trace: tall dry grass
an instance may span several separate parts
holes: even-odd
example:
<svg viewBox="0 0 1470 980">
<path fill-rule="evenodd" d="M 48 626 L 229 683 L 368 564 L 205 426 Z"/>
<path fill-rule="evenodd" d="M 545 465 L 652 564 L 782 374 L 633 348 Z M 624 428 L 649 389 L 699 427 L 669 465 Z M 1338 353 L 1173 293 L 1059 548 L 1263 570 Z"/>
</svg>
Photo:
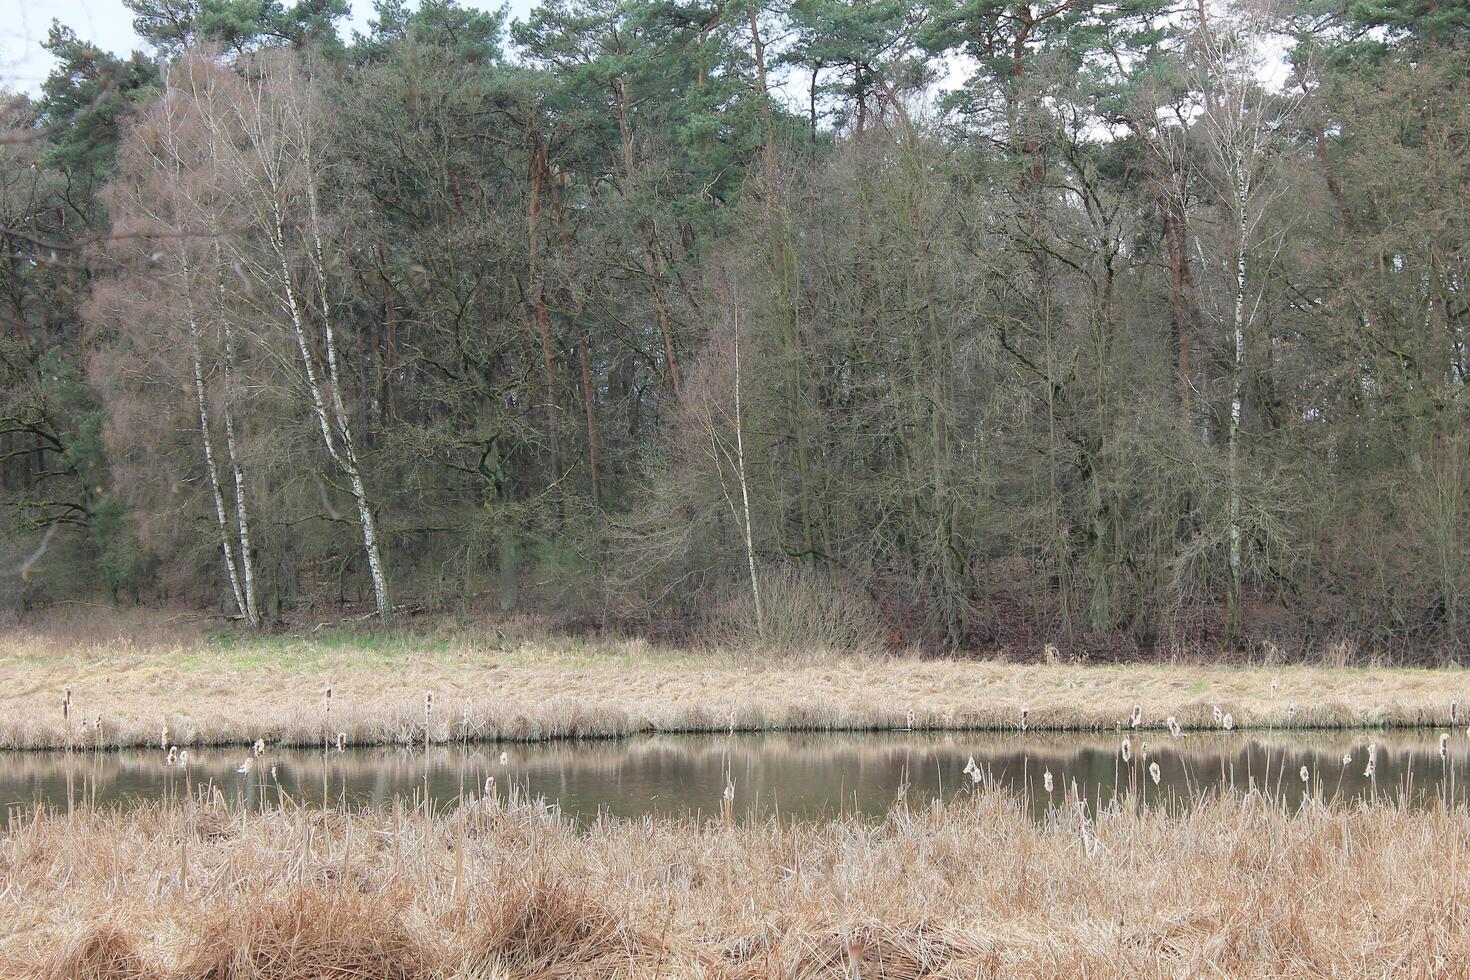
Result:
<svg viewBox="0 0 1470 980">
<path fill-rule="evenodd" d="M 126 811 L 14 817 L 0 844 L 0 971 L 17 978 L 302 980 L 364 978 L 722 977 L 737 978 L 1303 976 L 1462 976 L 1470 972 L 1470 886 L 1464 873 L 1470 816 L 1464 809 L 1316 806 L 1288 813 L 1258 792 L 1207 799 L 1184 817 L 1123 808 L 1090 819 L 1068 804 L 1037 824 L 1014 798 L 982 789 L 946 806 L 896 811 L 882 824 L 846 821 L 789 825 L 685 820 L 603 821 L 583 830 L 534 804 L 473 803 L 444 814 L 401 808 L 355 814 L 290 809 L 251 814 L 196 800 Z"/>
<path fill-rule="evenodd" d="M 1195 664 L 1086 665 L 836 654 L 739 657 L 739 653 L 659 649 L 639 640 L 585 641 L 505 634 L 496 627 L 455 626 L 430 635 L 313 633 L 252 639 L 221 639 L 178 624 L 152 632 L 138 615 L 120 616 L 113 634 L 98 619 L 82 616 L 0 629 L 0 748 L 158 746 L 163 729 L 179 747 L 269 742 L 319 746 L 343 731 L 349 744 L 416 744 L 474 739 L 534 740 L 657 732 L 892 729 L 1015 730 L 1024 716 L 1030 730 L 1106 730 L 1130 725 L 1137 704 L 1140 730 L 1164 730 L 1171 715 L 1188 731 L 1212 727 L 1215 708 L 1231 715 L 1237 729 L 1448 725 L 1453 703 L 1470 703 L 1470 676 L 1460 669 L 1241 667 Z M 436 701 L 425 732 L 425 692 L 433 692 Z M 334 693 L 329 717 L 322 693 L 329 684 Z"/>
</svg>

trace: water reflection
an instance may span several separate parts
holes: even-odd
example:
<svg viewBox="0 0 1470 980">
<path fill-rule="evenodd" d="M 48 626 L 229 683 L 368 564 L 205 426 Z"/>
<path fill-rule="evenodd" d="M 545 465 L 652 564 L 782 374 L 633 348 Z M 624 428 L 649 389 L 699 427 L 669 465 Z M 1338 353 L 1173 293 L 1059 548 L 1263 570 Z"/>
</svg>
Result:
<svg viewBox="0 0 1470 980">
<path fill-rule="evenodd" d="M 1393 798 L 1418 807 L 1449 797 L 1464 802 L 1470 743 L 1452 740 L 1442 760 L 1436 732 L 1316 735 L 1202 734 L 1130 738 L 1127 762 L 1121 750 L 1122 736 L 1021 734 L 999 735 L 893 733 L 638 737 L 630 740 L 440 747 L 428 751 L 388 748 L 329 751 L 268 750 L 246 767 L 247 749 L 192 750 L 187 768 L 166 766 L 163 752 L 10 753 L 0 757 L 0 800 L 9 806 L 107 804 L 159 799 L 204 790 L 242 807 L 277 806 L 281 801 L 350 807 L 429 799 L 440 804 L 487 792 L 541 798 L 577 818 L 717 814 L 727 785 L 733 788 L 735 812 L 749 816 L 812 819 L 849 813 L 881 817 L 901 799 L 916 807 L 991 783 L 1023 795 L 1038 816 L 1072 798 L 1100 808 L 1121 797 L 1179 811 L 1202 794 L 1229 787 L 1264 789 L 1288 807 L 1297 807 L 1307 792 L 1324 799 Z M 1370 746 L 1374 747 L 1374 777 L 1366 775 Z"/>
</svg>

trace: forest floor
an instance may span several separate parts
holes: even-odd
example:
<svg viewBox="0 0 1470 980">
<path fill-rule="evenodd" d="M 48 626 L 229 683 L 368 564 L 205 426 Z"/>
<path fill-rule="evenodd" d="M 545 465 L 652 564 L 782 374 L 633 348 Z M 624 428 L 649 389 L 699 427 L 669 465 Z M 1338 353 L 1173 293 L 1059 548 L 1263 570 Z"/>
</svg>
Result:
<svg viewBox="0 0 1470 980">
<path fill-rule="evenodd" d="M 535 805 L 478 800 L 438 814 L 413 808 L 346 813 L 294 807 L 247 813 L 189 798 L 123 810 L 52 812 L 14 822 L 0 840 L 0 977 L 84 980 L 312 980 L 357 977 L 433 980 L 576 977 L 787 978 L 1098 977 L 1467 976 L 1470 967 L 1470 875 L 1465 874 L 1470 816 L 1462 807 L 1410 809 L 1393 804 L 1283 806 L 1257 790 L 1204 800 L 1185 818 L 1125 805 L 1091 818 L 1069 803 L 1034 822 L 1014 798 L 983 788 L 938 806 L 896 810 L 884 821 L 604 820 L 585 827 Z"/>
<path fill-rule="evenodd" d="M 156 615 L 120 614 L 103 619 L 58 617 L 0 625 L 0 747 L 188 745 L 269 743 L 310 744 L 341 731 L 352 745 L 421 742 L 427 725 L 434 741 L 620 736 L 631 733 L 787 729 L 1019 729 L 1089 730 L 1125 725 L 1137 704 L 1144 728 L 1163 729 L 1171 715 L 1186 729 L 1216 727 L 1216 708 L 1239 728 L 1464 725 L 1470 704 L 1470 675 L 1465 670 L 1334 665 L 1220 666 L 1194 662 L 1106 665 L 931 659 L 911 655 L 861 659 L 828 657 L 746 662 L 739 656 L 657 647 L 640 640 L 517 635 L 471 622 L 447 621 L 417 633 L 338 628 L 254 637 L 224 634 Z"/>
</svg>

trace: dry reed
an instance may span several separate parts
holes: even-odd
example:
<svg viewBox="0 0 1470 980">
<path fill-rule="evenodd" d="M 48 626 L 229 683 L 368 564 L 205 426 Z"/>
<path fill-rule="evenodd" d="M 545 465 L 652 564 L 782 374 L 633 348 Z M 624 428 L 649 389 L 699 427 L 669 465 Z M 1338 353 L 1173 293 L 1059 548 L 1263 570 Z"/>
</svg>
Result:
<svg viewBox="0 0 1470 980">
<path fill-rule="evenodd" d="M 194 797 L 120 812 L 45 813 L 13 823 L 0 840 L 0 974 L 46 980 L 307 980 L 354 977 L 437 980 L 626 976 L 632 978 L 1057 977 L 1466 975 L 1470 970 L 1470 917 L 1440 913 L 1470 902 L 1470 877 L 1443 871 L 1464 864 L 1470 816 L 1462 806 L 1413 810 L 1386 803 L 1340 807 L 1312 802 L 1290 813 L 1260 791 L 1205 800 L 1183 816 L 1130 806 L 1092 816 L 1068 802 L 1037 824 L 1016 799 L 982 787 L 945 805 L 897 810 L 878 825 L 851 819 L 805 824 L 678 820 L 600 821 L 582 828 L 535 804 L 501 805 L 491 797 L 447 812 L 373 810 L 354 814 L 287 808 L 244 814 Z"/>
<path fill-rule="evenodd" d="M 442 642 L 404 638 L 381 656 L 373 637 L 268 639 L 227 644 L 205 637 L 148 643 L 123 634 L 74 643 L 11 625 L 0 633 L 0 749 L 74 746 L 78 717 L 93 718 L 91 747 L 239 744 L 329 745 L 339 731 L 354 745 L 423 743 L 474 739 L 537 740 L 561 737 L 610 737 L 642 732 L 920 729 L 1021 730 L 1111 730 L 1124 718 L 1139 730 L 1222 728 L 1227 714 L 1236 729 L 1447 725 L 1470 688 L 1470 678 L 1462 670 L 1275 668 L 1158 664 L 1115 666 L 873 657 L 800 664 L 740 663 L 684 651 L 654 649 L 639 641 L 529 641 L 500 650 L 468 634 Z M 464 705 L 452 721 L 433 703 Z"/>
</svg>

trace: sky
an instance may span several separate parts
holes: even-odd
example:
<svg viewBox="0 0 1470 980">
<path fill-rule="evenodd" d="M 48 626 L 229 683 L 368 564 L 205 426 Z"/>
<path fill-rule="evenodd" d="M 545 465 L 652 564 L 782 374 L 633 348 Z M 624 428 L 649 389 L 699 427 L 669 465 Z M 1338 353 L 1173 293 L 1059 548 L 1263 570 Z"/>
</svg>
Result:
<svg viewBox="0 0 1470 980">
<path fill-rule="evenodd" d="M 35 92 L 51 69 L 53 61 L 42 46 L 53 18 L 72 28 L 81 37 L 107 50 L 122 54 L 144 47 L 131 25 L 133 15 L 120 0 L 0 0 L 0 87 Z M 350 0 L 354 14 L 343 28 L 344 36 L 350 37 L 354 29 L 365 31 L 373 12 L 372 0 Z M 498 8 L 502 0 L 462 0 L 463 6 L 490 10 Z M 523 16 L 531 7 L 531 0 L 509 0 L 512 18 Z"/>
</svg>

